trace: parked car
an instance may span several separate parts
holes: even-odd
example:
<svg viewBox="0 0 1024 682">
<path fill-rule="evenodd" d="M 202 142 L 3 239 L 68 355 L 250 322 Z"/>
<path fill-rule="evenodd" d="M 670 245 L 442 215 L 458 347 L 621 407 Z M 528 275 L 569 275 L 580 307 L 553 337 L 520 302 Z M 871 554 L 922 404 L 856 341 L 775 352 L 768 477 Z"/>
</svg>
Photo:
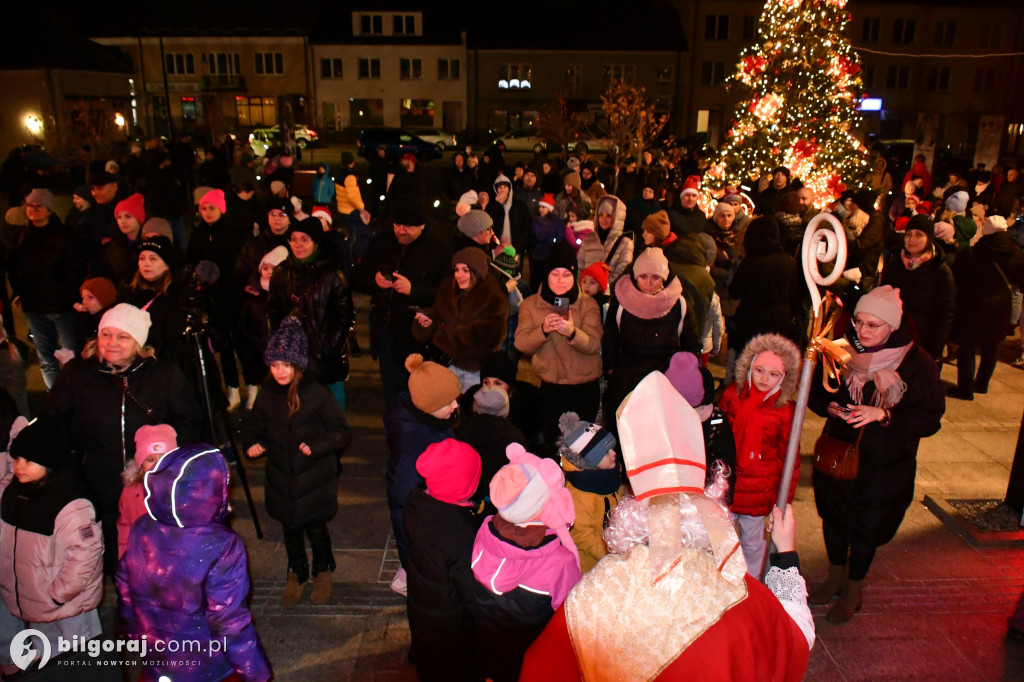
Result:
<svg viewBox="0 0 1024 682">
<path fill-rule="evenodd" d="M 304 125 L 299 124 L 295 126 L 295 133 L 296 143 L 299 148 L 304 149 L 315 145 L 318 141 L 318 135 L 316 131 L 311 129 Z M 270 140 L 275 140 L 279 138 L 281 134 L 280 124 L 269 127 L 256 129 L 249 135 L 250 143 L 255 139 Z"/>
<path fill-rule="evenodd" d="M 502 142 L 504 144 L 506 151 L 515 152 L 529 152 L 538 153 L 546 149 L 547 144 L 545 140 L 537 135 L 536 129 L 530 128 L 516 128 L 510 130 L 494 140 L 494 143 Z"/>
<path fill-rule="evenodd" d="M 366 128 L 360 133 L 357 143 L 357 154 L 364 158 L 370 158 L 379 146 L 385 145 L 387 158 L 394 161 L 407 153 L 413 154 L 421 161 L 428 161 L 442 157 L 443 151 L 441 146 L 433 142 L 429 142 L 410 132 L 397 128 Z"/>
<path fill-rule="evenodd" d="M 409 131 L 424 141 L 436 144 L 443 150 L 451 148 L 456 148 L 458 144 L 456 136 L 452 133 L 436 128 L 414 128 Z"/>
<path fill-rule="evenodd" d="M 255 129 L 249 136 L 249 143 L 254 155 L 258 157 L 264 157 L 269 149 L 277 144 L 279 139 L 279 132 L 271 132 L 270 129 Z"/>
</svg>

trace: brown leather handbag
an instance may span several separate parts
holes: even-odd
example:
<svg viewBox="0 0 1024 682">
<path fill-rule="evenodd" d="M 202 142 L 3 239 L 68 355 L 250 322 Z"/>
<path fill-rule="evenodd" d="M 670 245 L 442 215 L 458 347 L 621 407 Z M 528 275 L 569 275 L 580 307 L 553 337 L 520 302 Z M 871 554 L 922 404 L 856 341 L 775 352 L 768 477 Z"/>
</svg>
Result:
<svg viewBox="0 0 1024 682">
<path fill-rule="evenodd" d="M 828 434 L 828 420 L 825 425 L 822 433 L 816 441 L 814 448 L 814 468 L 826 475 L 838 480 L 853 480 L 857 478 L 859 467 L 859 446 L 865 428 L 860 428 L 857 440 L 852 444 L 833 437 Z"/>
</svg>

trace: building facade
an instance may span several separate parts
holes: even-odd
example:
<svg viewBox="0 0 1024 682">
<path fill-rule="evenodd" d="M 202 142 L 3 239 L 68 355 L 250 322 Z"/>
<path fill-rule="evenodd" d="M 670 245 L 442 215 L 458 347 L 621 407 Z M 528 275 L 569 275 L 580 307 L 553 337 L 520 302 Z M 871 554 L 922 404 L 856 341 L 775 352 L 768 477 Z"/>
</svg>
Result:
<svg viewBox="0 0 1024 682">
<path fill-rule="evenodd" d="M 328 130 L 342 131 L 370 126 L 435 127 L 454 132 L 464 130 L 467 103 L 466 45 L 465 32 L 432 28 L 432 23 L 440 18 L 430 13 L 416 10 L 386 10 L 375 8 L 363 10 L 354 9 L 317 37 L 312 47 L 317 124 Z"/>
<path fill-rule="evenodd" d="M 288 35 L 181 35 L 126 37 L 97 37 L 97 43 L 118 47 L 134 61 L 138 126 L 146 135 L 157 135 L 240 132 L 278 124 L 286 107 L 291 108 L 295 123 L 307 123 L 311 92 L 308 41 L 304 36 Z"/>
</svg>

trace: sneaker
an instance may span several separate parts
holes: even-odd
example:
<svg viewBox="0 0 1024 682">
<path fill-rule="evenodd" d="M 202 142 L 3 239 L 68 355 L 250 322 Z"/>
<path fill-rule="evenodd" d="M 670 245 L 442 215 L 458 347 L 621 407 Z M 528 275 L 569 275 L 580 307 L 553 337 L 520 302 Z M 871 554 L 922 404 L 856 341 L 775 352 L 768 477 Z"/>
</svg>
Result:
<svg viewBox="0 0 1024 682">
<path fill-rule="evenodd" d="M 407 597 L 407 576 L 405 568 L 399 568 L 390 584 L 390 587 L 393 591 Z"/>
<path fill-rule="evenodd" d="M 241 399 L 238 387 L 228 387 L 227 393 L 228 405 L 227 407 L 228 411 L 232 411 L 238 407 L 241 403 Z"/>
<path fill-rule="evenodd" d="M 246 410 L 251 411 L 252 409 L 258 394 L 259 386 L 255 385 L 250 385 L 247 387 Z"/>
</svg>

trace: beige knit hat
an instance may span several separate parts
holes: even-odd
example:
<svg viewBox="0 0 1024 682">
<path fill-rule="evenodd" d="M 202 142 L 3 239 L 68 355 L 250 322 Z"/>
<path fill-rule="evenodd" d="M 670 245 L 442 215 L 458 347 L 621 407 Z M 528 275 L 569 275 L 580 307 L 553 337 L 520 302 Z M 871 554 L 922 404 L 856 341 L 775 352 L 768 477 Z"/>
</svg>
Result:
<svg viewBox="0 0 1024 682">
<path fill-rule="evenodd" d="M 861 297 L 855 309 L 855 314 L 863 312 L 875 316 L 891 326 L 893 330 L 899 329 L 903 312 L 903 307 L 898 288 L 887 285 L 876 288 Z"/>
<path fill-rule="evenodd" d="M 439 364 L 424 360 L 421 354 L 410 354 L 405 361 L 405 369 L 411 373 L 408 384 L 412 401 L 415 407 L 428 414 L 438 410 L 460 397 L 462 390 L 457 376 L 447 368 Z"/>
<path fill-rule="evenodd" d="M 670 272 L 667 259 L 662 249 L 655 247 L 651 247 L 644 250 L 638 258 L 634 261 L 633 272 L 634 276 L 638 276 L 644 274 L 651 274 L 660 276 L 664 280 L 668 280 Z"/>
</svg>

